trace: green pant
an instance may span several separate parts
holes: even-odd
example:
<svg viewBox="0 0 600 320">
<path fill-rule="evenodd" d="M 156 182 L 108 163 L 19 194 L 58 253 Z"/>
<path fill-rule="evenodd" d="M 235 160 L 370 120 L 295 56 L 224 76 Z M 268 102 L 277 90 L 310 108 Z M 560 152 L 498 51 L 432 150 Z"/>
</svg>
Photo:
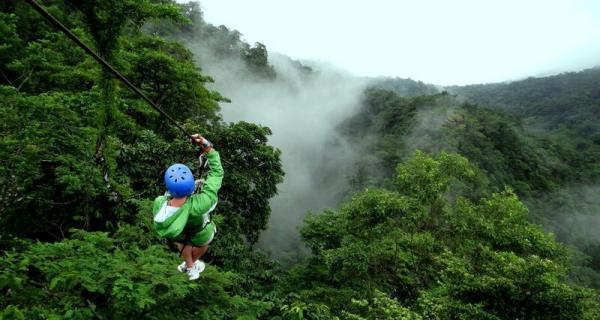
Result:
<svg viewBox="0 0 600 320">
<path fill-rule="evenodd" d="M 201 246 L 208 245 L 213 239 L 216 232 L 216 225 L 212 222 L 211 222 L 198 232 L 190 232 L 188 233 L 186 229 L 178 236 L 173 239 L 176 243 L 177 242 L 184 244 L 191 244 L 195 246 Z"/>
</svg>

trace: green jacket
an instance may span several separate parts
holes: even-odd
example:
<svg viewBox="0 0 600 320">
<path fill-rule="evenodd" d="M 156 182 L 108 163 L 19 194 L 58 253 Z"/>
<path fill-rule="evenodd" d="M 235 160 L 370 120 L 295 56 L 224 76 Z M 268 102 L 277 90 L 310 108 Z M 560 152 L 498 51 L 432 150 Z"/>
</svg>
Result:
<svg viewBox="0 0 600 320">
<path fill-rule="evenodd" d="M 205 154 L 209 167 L 209 171 L 200 194 L 195 194 L 190 196 L 181 208 L 180 208 L 171 216 L 162 222 L 158 222 L 154 221 L 155 230 L 159 237 L 173 239 L 194 238 L 198 241 L 191 241 L 197 244 L 201 245 L 204 238 L 208 238 L 216 228 L 212 222 L 204 228 L 209 214 L 216 205 L 218 201 L 217 193 L 221 187 L 224 172 L 221 163 L 219 153 L 213 150 Z M 159 211 L 168 199 L 166 196 L 160 196 L 155 199 L 153 207 L 153 215 L 155 218 Z"/>
</svg>

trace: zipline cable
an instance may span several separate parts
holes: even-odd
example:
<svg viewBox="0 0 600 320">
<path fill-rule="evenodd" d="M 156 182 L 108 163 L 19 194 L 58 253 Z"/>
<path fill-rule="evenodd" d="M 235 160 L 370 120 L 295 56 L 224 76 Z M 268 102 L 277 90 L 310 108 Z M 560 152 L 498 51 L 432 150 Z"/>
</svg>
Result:
<svg viewBox="0 0 600 320">
<path fill-rule="evenodd" d="M 90 55 L 98 62 L 112 73 L 113 75 L 141 97 L 157 111 L 164 116 L 171 122 L 189 138 L 194 141 L 190 133 L 189 133 L 171 117 L 126 78 L 113 67 L 111 65 L 85 44 L 74 34 L 53 16 L 34 0 L 26 0 L 29 4 L 53 25 Z"/>
</svg>

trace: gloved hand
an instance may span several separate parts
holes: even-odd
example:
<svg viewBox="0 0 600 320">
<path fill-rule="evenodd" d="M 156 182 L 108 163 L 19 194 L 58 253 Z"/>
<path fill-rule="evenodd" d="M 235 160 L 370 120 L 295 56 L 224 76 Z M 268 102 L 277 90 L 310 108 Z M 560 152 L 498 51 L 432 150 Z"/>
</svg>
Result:
<svg viewBox="0 0 600 320">
<path fill-rule="evenodd" d="M 201 150 L 201 154 L 205 154 L 213 149 L 213 145 L 210 141 L 203 137 L 199 134 L 194 134 L 191 136 L 193 140 L 193 143 L 200 147 Z"/>
</svg>

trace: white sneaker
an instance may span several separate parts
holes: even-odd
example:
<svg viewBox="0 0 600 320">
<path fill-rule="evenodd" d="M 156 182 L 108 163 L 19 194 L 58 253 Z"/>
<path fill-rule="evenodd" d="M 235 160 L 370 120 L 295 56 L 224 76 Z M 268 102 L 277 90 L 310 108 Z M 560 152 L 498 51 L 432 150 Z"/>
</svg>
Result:
<svg viewBox="0 0 600 320">
<path fill-rule="evenodd" d="M 185 261 L 184 261 L 179 265 L 178 264 L 177 269 L 178 271 L 183 273 L 187 271 L 188 270 L 187 265 Z M 199 272 L 201 272 L 203 271 L 205 267 L 205 263 L 203 261 L 199 260 L 197 260 L 196 263 L 200 263 L 200 268 Z"/>
<path fill-rule="evenodd" d="M 184 261 L 179 265 L 177 266 L 177 270 L 182 273 L 187 271 L 187 269 L 186 262 Z"/>
<path fill-rule="evenodd" d="M 199 278 L 201 272 L 204 271 L 205 267 L 205 263 L 200 260 L 195 261 L 195 262 L 193 267 L 187 269 L 187 273 L 189 280 L 195 280 Z"/>
</svg>

